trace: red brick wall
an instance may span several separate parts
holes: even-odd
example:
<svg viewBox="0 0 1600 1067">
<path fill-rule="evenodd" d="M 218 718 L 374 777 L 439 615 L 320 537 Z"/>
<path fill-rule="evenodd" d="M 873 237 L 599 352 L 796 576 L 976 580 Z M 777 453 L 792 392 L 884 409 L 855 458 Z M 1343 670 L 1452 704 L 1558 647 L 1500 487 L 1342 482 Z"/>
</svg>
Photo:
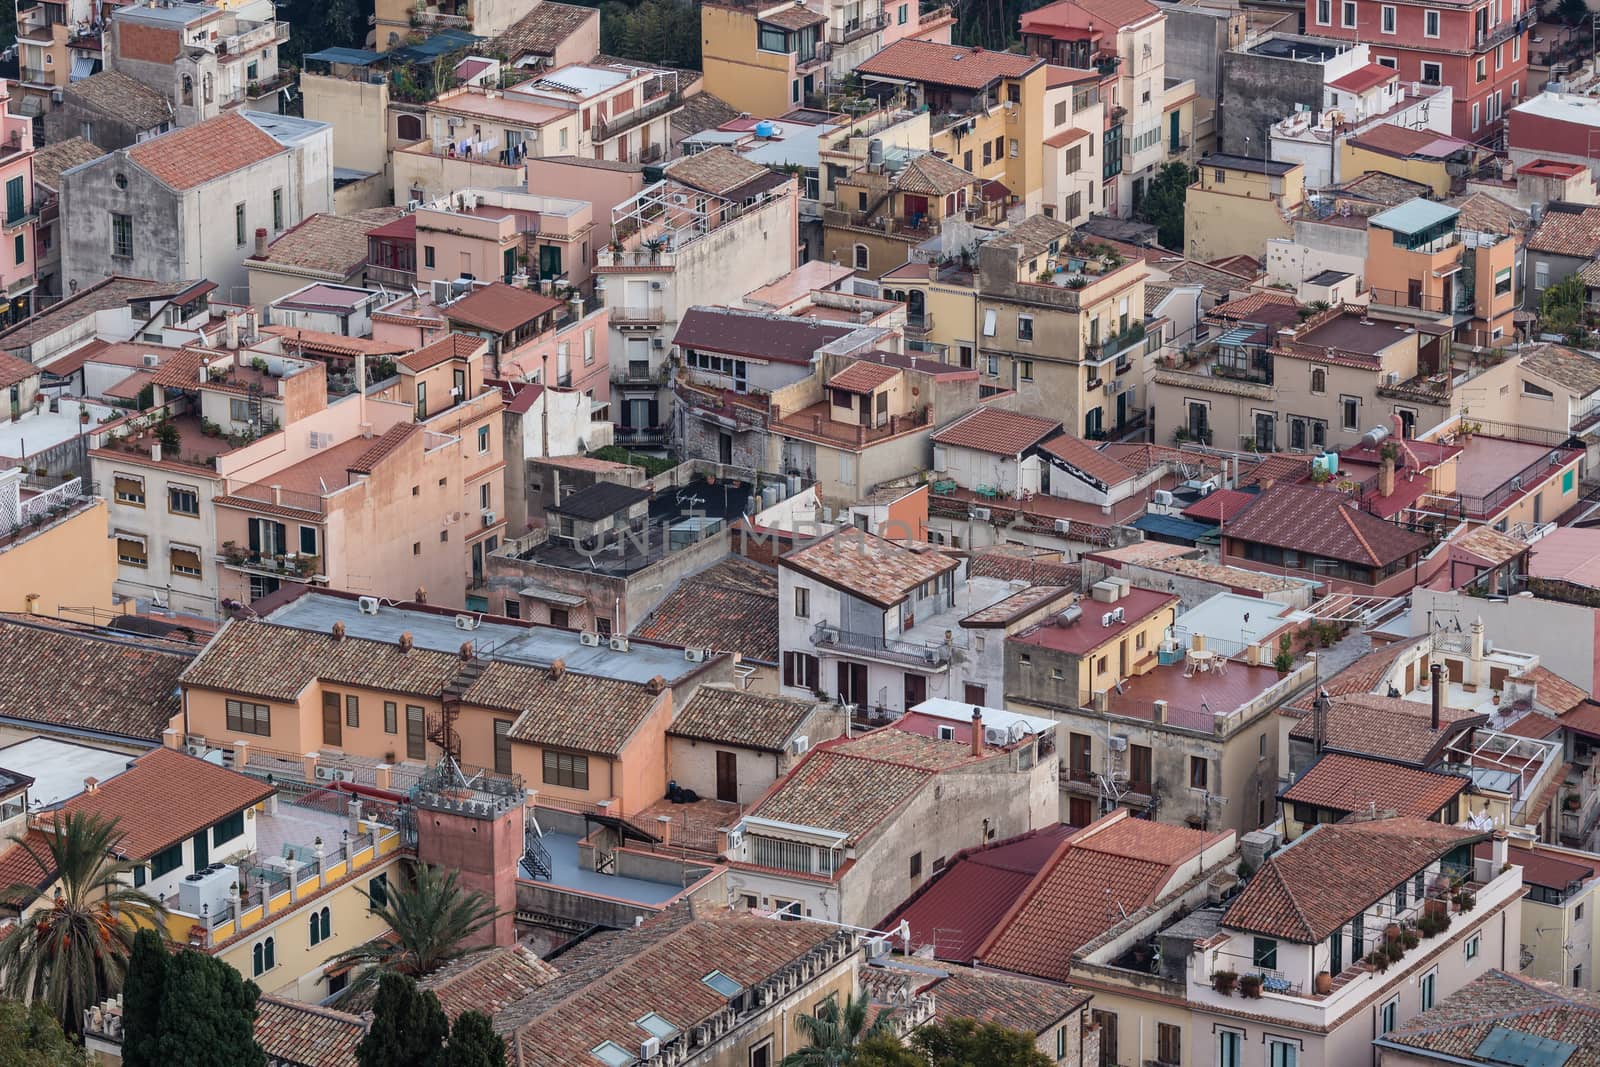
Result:
<svg viewBox="0 0 1600 1067">
<path fill-rule="evenodd" d="M 118 28 L 118 51 L 123 58 L 160 63 L 173 63 L 180 54 L 181 35 L 177 32 L 154 27 L 126 23 Z"/>
</svg>

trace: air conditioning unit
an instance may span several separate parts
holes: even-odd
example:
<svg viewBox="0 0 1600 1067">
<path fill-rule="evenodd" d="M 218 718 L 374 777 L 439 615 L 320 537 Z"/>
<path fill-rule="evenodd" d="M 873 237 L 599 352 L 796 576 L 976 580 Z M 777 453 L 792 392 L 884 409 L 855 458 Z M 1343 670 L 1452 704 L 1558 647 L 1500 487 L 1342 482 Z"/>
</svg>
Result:
<svg viewBox="0 0 1600 1067">
<path fill-rule="evenodd" d="M 1391 387 L 1398 385 L 1400 378 L 1399 372 L 1391 371 L 1386 374 L 1386 384 Z"/>
<path fill-rule="evenodd" d="M 1125 612 L 1123 608 L 1119 607 L 1110 612 L 1114 623 L 1121 623 L 1125 621 Z"/>
<path fill-rule="evenodd" d="M 992 512 L 990 508 L 984 507 L 974 507 L 970 509 L 970 518 L 975 521 L 990 521 Z"/>
<path fill-rule="evenodd" d="M 587 631 L 583 631 L 580 635 L 580 641 L 582 645 L 592 647 L 597 647 L 600 642 L 598 633 Z"/>
<path fill-rule="evenodd" d="M 1054 529 L 1057 534 L 1069 534 L 1072 521 L 1065 519 L 1056 519 L 1054 522 Z"/>
<path fill-rule="evenodd" d="M 1121 392 L 1124 383 L 1119 379 L 1112 379 L 1106 382 L 1104 389 L 1107 395 L 1115 395 Z"/>
<path fill-rule="evenodd" d="M 320 781 L 339 782 L 350 781 L 354 780 L 354 772 L 344 768 L 327 766 L 319 763 L 315 770 L 315 778 Z"/>
<path fill-rule="evenodd" d="M 1113 735 L 1108 738 L 1108 747 L 1115 752 L 1123 752 L 1127 750 L 1128 744 L 1128 739 L 1126 735 Z"/>
<path fill-rule="evenodd" d="M 1008 733 L 1006 727 L 994 726 L 989 726 L 984 728 L 984 739 L 986 743 L 997 746 L 1002 746 L 1008 743 Z"/>
<path fill-rule="evenodd" d="M 866 939 L 865 948 L 868 959 L 878 959 L 888 955 L 890 950 L 890 939 L 883 936 L 873 936 Z"/>
<path fill-rule="evenodd" d="M 790 743 L 791 752 L 795 755 L 803 755 L 808 751 L 810 746 L 809 737 L 802 735 L 792 739 Z"/>
<path fill-rule="evenodd" d="M 1513 490 L 1520 490 L 1523 486 L 1523 479 L 1521 474 L 1512 477 L 1510 485 Z"/>
<path fill-rule="evenodd" d="M 413 213 L 420 209 L 421 205 L 421 201 L 417 199 L 410 199 L 407 204 L 407 211 Z"/>
<path fill-rule="evenodd" d="M 662 290 L 662 283 L 659 281 L 653 281 L 649 283 L 651 291 L 656 291 L 658 292 Z"/>
<path fill-rule="evenodd" d="M 640 1041 L 638 1057 L 640 1061 L 646 1061 L 658 1055 L 660 1051 L 660 1039 L 651 1035 Z"/>
<path fill-rule="evenodd" d="M 623 652 L 628 652 L 630 645 L 629 638 L 622 636 L 614 636 L 610 638 L 609 646 L 612 651 Z"/>
<path fill-rule="evenodd" d="M 466 631 L 472 631 L 478 628 L 480 621 L 478 617 L 468 614 L 458 614 L 454 616 L 454 624 L 456 629 Z"/>
<path fill-rule="evenodd" d="M 485 528 L 494 526 L 497 521 L 497 513 L 491 510 L 482 512 L 482 523 Z"/>
<path fill-rule="evenodd" d="M 651 345 L 652 349 L 659 351 L 665 349 L 665 342 L 663 338 L 658 337 L 652 338 Z"/>
<path fill-rule="evenodd" d="M 431 294 L 433 302 L 437 305 L 447 304 L 451 298 L 451 283 L 445 279 L 434 279 L 431 283 Z"/>
<path fill-rule="evenodd" d="M 739 848 L 742 844 L 742 829 L 738 828 L 730 828 L 726 834 L 727 846 L 730 851 Z"/>
<path fill-rule="evenodd" d="M 706 657 L 706 650 L 701 648 L 684 648 L 684 658 L 690 662 L 703 662 Z"/>
<path fill-rule="evenodd" d="M 147 353 L 142 355 L 142 364 L 146 367 L 155 367 L 159 365 L 159 355 L 152 353 Z"/>
<path fill-rule="evenodd" d="M 461 127 L 464 123 L 464 118 L 456 116 L 452 116 L 447 119 L 447 125 L 449 129 L 456 129 Z"/>
<path fill-rule="evenodd" d="M 366 615 L 374 615 L 378 614 L 380 603 L 378 597 L 363 596 L 358 599 L 358 607 L 361 614 Z"/>
<path fill-rule="evenodd" d="M 1173 493 L 1168 490 L 1156 490 L 1153 495 L 1153 501 L 1157 506 L 1170 507 L 1174 505 L 1175 501 Z"/>
<path fill-rule="evenodd" d="M 1114 622 L 1114 613 L 1109 611 L 1102 614 L 1101 620 L 1102 622 L 1102 627 L 1109 627 Z"/>
</svg>

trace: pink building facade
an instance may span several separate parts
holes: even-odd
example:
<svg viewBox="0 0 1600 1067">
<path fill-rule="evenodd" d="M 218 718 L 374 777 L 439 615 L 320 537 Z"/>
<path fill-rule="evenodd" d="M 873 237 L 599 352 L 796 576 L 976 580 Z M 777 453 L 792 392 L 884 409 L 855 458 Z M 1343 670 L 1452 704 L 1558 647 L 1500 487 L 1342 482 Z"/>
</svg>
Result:
<svg viewBox="0 0 1600 1067">
<path fill-rule="evenodd" d="M 5 302 L 0 313 L 0 325 L 11 325 L 32 313 L 32 295 L 36 282 L 36 224 L 38 216 L 33 173 L 33 144 L 31 119 L 11 112 L 10 83 L 0 82 L 0 183 L 5 195 L 4 212 L 0 219 L 0 286 Z"/>
</svg>

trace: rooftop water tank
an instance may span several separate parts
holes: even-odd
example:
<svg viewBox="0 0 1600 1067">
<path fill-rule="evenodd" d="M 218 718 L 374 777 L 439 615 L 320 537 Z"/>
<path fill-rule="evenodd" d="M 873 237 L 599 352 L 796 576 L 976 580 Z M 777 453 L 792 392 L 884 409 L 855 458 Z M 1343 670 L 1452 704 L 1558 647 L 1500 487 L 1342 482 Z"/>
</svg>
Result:
<svg viewBox="0 0 1600 1067">
<path fill-rule="evenodd" d="M 760 120 L 755 127 L 755 132 L 758 137 L 765 138 L 770 138 L 774 136 L 775 132 L 775 124 L 769 120 Z"/>
</svg>

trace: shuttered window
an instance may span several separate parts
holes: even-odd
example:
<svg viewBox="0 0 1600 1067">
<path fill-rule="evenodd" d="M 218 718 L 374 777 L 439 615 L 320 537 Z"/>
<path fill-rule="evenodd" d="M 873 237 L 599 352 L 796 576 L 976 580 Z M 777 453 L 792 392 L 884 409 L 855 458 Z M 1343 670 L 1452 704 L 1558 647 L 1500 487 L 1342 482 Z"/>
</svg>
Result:
<svg viewBox="0 0 1600 1067">
<path fill-rule="evenodd" d="M 170 569 L 173 574 L 194 577 L 202 577 L 202 567 L 200 558 L 197 552 L 189 549 L 175 547 L 170 550 Z"/>
<path fill-rule="evenodd" d="M 143 479 L 133 476 L 118 474 L 114 476 L 114 492 L 116 501 L 120 504 L 139 507 L 144 507 L 146 500 Z"/>
<path fill-rule="evenodd" d="M 119 562 L 126 565 L 143 568 L 148 566 L 147 550 L 143 539 L 125 536 L 119 534 L 117 538 L 117 549 Z"/>
</svg>

